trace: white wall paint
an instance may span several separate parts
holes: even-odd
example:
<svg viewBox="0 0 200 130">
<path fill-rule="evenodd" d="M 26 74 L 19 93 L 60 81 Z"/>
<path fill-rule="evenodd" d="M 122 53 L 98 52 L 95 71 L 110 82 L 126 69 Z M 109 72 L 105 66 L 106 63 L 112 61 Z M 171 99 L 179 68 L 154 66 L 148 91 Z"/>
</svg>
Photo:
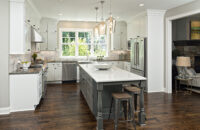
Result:
<svg viewBox="0 0 200 130">
<path fill-rule="evenodd" d="M 160 92 L 164 91 L 164 17 L 165 11 L 163 10 L 147 10 L 148 28 L 148 35 L 147 54 L 147 58 L 148 62 L 147 67 L 148 88 L 148 92 Z"/>
<path fill-rule="evenodd" d="M 8 66 L 9 66 L 9 31 L 9 1 L 7 0 L 0 0 L 0 35 L 1 43 L 0 41 L 1 46 L 0 57 L 1 64 L 0 71 L 0 114 L 5 114 L 9 112 L 9 109 L 7 109 L 9 106 L 9 75 L 8 77 L 9 70 Z"/>
</svg>

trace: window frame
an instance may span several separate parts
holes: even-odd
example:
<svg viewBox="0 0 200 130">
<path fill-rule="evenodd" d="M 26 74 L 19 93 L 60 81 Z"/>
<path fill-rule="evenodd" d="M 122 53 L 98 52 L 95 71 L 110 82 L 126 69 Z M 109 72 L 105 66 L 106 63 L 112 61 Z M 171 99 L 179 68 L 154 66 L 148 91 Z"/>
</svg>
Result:
<svg viewBox="0 0 200 130">
<path fill-rule="evenodd" d="M 80 32 L 91 32 L 91 42 L 90 44 L 84 43 L 82 44 L 85 45 L 91 45 L 90 53 L 92 54 L 88 57 L 94 57 L 94 58 L 98 57 L 94 55 L 94 46 L 98 44 L 94 43 L 94 38 L 95 40 L 93 33 L 93 29 L 88 29 L 72 28 L 60 28 L 59 31 L 59 53 L 61 54 L 59 54 L 61 58 L 84 58 L 88 56 L 79 56 L 79 46 L 80 44 L 78 42 L 79 35 L 77 34 Z M 65 43 L 65 44 L 62 42 L 63 37 L 62 34 L 64 32 L 75 32 L 75 43 L 73 44 L 69 43 Z M 62 45 L 70 45 L 70 44 L 73 45 L 75 45 L 75 56 L 63 56 Z M 106 53 L 105 57 L 109 56 L 108 55 L 108 45 L 107 41 L 108 41 L 106 37 L 105 41 L 106 49 Z"/>
</svg>

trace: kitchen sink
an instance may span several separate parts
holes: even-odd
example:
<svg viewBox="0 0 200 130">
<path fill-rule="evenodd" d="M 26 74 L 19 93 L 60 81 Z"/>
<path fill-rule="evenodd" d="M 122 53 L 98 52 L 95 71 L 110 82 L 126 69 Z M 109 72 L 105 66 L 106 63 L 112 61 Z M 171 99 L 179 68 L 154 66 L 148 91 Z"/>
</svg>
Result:
<svg viewBox="0 0 200 130">
<path fill-rule="evenodd" d="M 34 64 L 36 65 L 32 65 L 28 68 L 42 68 L 44 66 L 41 64 Z"/>
</svg>

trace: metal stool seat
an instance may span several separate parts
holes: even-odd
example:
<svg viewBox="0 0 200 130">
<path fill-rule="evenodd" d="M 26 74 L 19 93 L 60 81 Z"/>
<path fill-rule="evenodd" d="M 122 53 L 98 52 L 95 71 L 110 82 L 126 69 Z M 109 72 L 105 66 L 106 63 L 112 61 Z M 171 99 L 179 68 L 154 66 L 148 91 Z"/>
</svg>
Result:
<svg viewBox="0 0 200 130">
<path fill-rule="evenodd" d="M 131 120 L 135 129 L 136 129 L 136 125 L 135 121 L 134 112 L 132 100 L 132 96 L 127 93 L 113 93 L 112 96 L 111 106 L 110 109 L 109 118 L 110 120 L 110 116 L 112 109 L 113 100 L 114 98 L 115 106 L 114 122 L 115 124 L 115 130 L 117 130 L 118 124 L 118 119 L 120 111 L 121 105 L 125 100 L 126 104 L 125 106 L 124 104 L 124 114 L 126 119 L 127 111 L 127 104 L 129 104 L 129 114 L 131 118 L 132 116 L 132 120 Z M 130 121 L 129 119 L 128 121 Z"/>
</svg>

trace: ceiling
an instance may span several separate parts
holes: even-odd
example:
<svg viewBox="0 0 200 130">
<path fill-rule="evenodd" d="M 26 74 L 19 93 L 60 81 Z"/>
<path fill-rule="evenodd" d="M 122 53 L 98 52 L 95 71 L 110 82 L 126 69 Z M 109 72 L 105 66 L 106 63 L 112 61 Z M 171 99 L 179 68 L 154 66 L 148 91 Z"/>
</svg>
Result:
<svg viewBox="0 0 200 130">
<path fill-rule="evenodd" d="M 32 0 L 32 2 L 38 10 L 43 17 L 55 18 L 58 19 L 72 21 L 95 21 L 96 14 L 95 11 L 95 6 L 99 6 L 100 10 L 101 8 L 100 3 L 99 1 L 101 0 Z M 143 12 L 146 9 L 160 9 L 165 10 L 173 8 L 193 1 L 195 0 L 111 0 L 112 2 L 112 8 L 113 16 L 118 19 L 123 20 L 127 20 L 131 18 L 139 13 Z M 105 0 L 104 9 L 104 18 L 107 18 L 109 14 L 109 7 L 110 0 Z M 98 20 L 100 20 L 101 9 L 100 11 L 99 9 L 99 16 Z M 140 4 L 142 3 L 144 4 L 143 8 L 138 5 Z M 61 12 L 62 16 L 59 15 Z"/>
</svg>

